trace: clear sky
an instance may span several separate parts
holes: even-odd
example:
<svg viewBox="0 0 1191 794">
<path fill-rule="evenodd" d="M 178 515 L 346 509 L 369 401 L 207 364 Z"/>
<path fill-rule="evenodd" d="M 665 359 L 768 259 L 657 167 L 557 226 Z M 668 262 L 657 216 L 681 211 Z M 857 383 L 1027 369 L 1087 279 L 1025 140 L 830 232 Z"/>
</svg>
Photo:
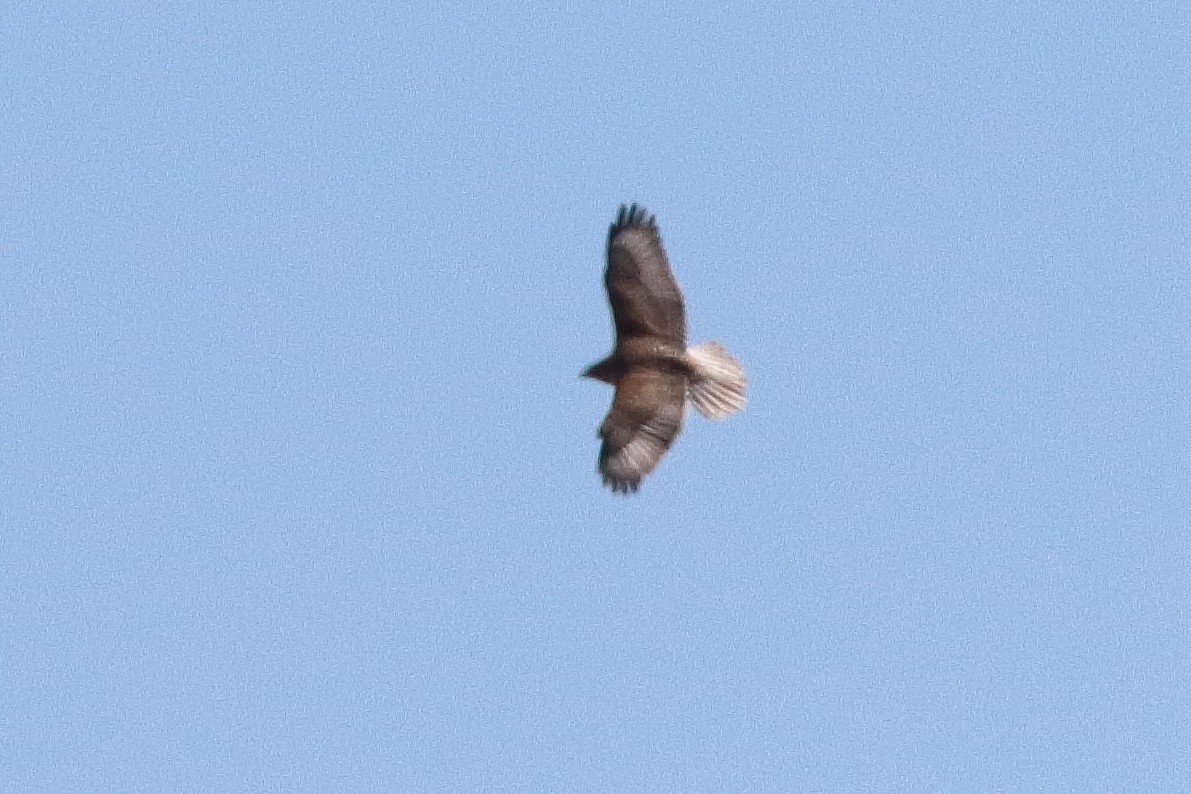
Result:
<svg viewBox="0 0 1191 794">
<path fill-rule="evenodd" d="M 1191 8 L 1185 3 L 696 3 L 679 7 L 602 0 L 549 6 L 511 3 L 37 3 L 3 13 L 0 72 L 0 790 L 18 792 L 1084 792 L 1185 790 L 1191 774 Z M 720 339 L 746 363 L 752 386 L 747 412 L 718 425 L 696 418 L 638 496 L 618 497 L 600 487 L 595 434 L 612 392 L 577 373 L 611 349 L 611 326 L 601 280 L 604 237 L 618 205 L 636 199 L 654 211 L 687 301 L 692 340 Z"/>
</svg>

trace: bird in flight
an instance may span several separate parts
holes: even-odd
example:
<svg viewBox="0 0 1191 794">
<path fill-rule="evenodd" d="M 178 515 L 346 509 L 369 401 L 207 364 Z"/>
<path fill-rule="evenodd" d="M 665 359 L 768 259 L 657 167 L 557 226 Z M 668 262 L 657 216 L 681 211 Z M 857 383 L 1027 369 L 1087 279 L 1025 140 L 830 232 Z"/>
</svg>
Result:
<svg viewBox="0 0 1191 794">
<path fill-rule="evenodd" d="M 621 207 L 608 232 L 605 283 L 616 332 L 615 348 L 609 356 L 586 369 L 583 375 L 615 386 L 612 407 L 597 432 L 602 442 L 597 465 L 605 484 L 617 493 L 634 493 L 668 450 L 681 431 L 688 399 L 706 419 L 720 420 L 744 407 L 747 382 L 742 365 L 717 341 L 687 347 L 683 296 L 673 275 L 653 216 L 636 204 Z"/>
</svg>

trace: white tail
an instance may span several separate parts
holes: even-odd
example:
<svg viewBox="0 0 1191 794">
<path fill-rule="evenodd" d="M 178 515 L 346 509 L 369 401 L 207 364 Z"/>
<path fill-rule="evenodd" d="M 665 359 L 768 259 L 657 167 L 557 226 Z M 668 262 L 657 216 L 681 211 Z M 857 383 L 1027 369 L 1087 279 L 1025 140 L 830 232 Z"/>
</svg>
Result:
<svg viewBox="0 0 1191 794">
<path fill-rule="evenodd" d="M 698 411 L 708 419 L 721 420 L 744 407 L 747 382 L 742 365 L 718 342 L 706 342 L 687 349 L 687 359 L 694 372 L 688 384 L 688 396 Z"/>
</svg>

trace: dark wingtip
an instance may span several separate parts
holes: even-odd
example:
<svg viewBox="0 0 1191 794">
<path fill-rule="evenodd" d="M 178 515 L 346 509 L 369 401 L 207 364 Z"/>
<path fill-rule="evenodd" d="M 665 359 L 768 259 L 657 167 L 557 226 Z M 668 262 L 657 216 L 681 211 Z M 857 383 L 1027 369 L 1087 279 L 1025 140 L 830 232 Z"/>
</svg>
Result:
<svg viewBox="0 0 1191 794">
<path fill-rule="evenodd" d="M 630 495 L 636 493 L 640 486 L 640 480 L 631 480 L 619 479 L 612 477 L 604 476 L 604 484 L 614 493 L 625 495 Z"/>
<path fill-rule="evenodd" d="M 643 477 L 632 477 L 618 476 L 614 473 L 602 470 L 602 465 L 598 465 L 597 468 L 600 472 L 604 485 L 614 493 L 626 495 L 633 494 L 639 490 Z M 603 439 L 603 428 L 596 434 Z"/>
<path fill-rule="evenodd" d="M 655 218 L 646 208 L 634 202 L 630 205 L 621 205 L 614 223 L 609 228 L 609 241 L 621 231 L 630 228 L 652 228 L 656 226 Z"/>
</svg>

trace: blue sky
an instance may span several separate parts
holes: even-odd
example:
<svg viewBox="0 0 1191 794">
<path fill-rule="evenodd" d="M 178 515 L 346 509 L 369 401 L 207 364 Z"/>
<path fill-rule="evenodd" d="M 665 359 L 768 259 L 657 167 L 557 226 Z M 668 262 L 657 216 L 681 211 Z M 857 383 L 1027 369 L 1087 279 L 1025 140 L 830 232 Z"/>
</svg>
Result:
<svg viewBox="0 0 1191 794">
<path fill-rule="evenodd" d="M 1184 3 L 689 4 L 340 4 L 50 3 L 6 13 L 0 37 L 4 113 L 0 115 L 0 441 L 8 454 L 0 482 L 0 787 L 9 791 L 792 792 L 1177 791 L 1191 779 L 1191 491 L 1191 224 L 1191 12 Z M 696 419 L 635 498 L 600 488 L 594 435 L 611 391 L 577 375 L 612 344 L 601 278 L 603 237 L 619 203 L 633 199 L 654 209 L 687 301 L 692 339 L 720 339 L 745 362 L 752 384 L 749 409 L 720 425 Z"/>
</svg>

